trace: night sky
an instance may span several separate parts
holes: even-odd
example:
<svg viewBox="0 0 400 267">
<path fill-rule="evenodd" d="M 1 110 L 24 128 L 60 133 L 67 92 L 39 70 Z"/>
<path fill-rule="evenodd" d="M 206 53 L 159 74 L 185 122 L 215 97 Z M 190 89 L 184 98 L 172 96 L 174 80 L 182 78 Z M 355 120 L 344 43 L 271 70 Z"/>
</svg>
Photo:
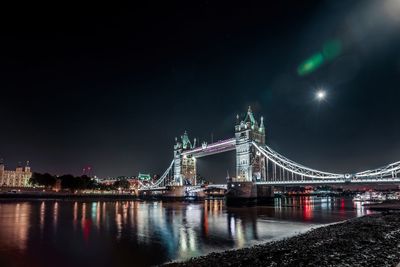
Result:
<svg viewBox="0 0 400 267">
<path fill-rule="evenodd" d="M 244 114 L 250 104 L 258 118 L 264 115 L 267 132 L 267 143 L 274 149 L 289 158 L 310 167 L 331 172 L 354 172 L 400 160 L 400 0 L 370 1 L 331 1 L 269 1 L 263 6 L 235 7 L 231 4 L 212 5 L 212 1 L 200 1 L 194 6 L 167 5 L 159 6 L 154 2 L 149 7 L 69 6 L 37 6 L 13 7 L 2 9 L 1 24 L 0 76 L 1 102 L 0 156 L 11 169 L 20 161 L 30 160 L 34 171 L 58 174 L 68 173 L 79 174 L 84 166 L 91 165 L 95 174 L 101 177 L 136 174 L 140 172 L 161 173 L 172 159 L 174 138 L 187 130 L 190 137 L 210 141 L 211 132 L 215 140 L 233 137 L 236 113 Z M 199 160 L 199 173 L 218 181 L 225 178 L 227 169 L 234 175 L 234 156 L 233 152 Z M 340 45 L 340 52 L 307 75 L 299 75 L 298 67 L 332 40 Z M 322 88 L 328 93 L 325 101 L 316 101 L 315 92 Z"/>
</svg>

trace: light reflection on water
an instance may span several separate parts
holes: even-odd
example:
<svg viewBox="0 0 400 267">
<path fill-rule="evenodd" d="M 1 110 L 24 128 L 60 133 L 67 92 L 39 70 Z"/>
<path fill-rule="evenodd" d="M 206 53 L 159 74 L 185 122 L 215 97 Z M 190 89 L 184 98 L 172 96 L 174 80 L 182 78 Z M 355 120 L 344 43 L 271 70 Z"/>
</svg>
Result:
<svg viewBox="0 0 400 267">
<path fill-rule="evenodd" d="M 274 206 L 268 206 L 245 208 L 226 208 L 223 200 L 208 200 L 201 203 L 183 203 L 123 201 L 108 202 L 46 201 L 18 202 L 0 202 L 0 266 L 53 266 L 56 261 L 58 266 L 147 266 L 173 260 L 181 260 L 219 250 L 245 247 L 259 242 L 278 239 L 305 231 L 317 225 L 339 221 L 369 213 L 358 203 L 353 203 L 351 199 L 333 198 L 301 197 L 297 198 L 276 199 Z"/>
</svg>

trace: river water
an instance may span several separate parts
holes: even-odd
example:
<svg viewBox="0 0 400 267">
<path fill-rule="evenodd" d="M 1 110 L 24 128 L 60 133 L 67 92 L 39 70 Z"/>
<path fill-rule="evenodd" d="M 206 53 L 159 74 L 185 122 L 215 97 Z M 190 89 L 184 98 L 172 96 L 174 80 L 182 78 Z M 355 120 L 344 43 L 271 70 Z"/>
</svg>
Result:
<svg viewBox="0 0 400 267">
<path fill-rule="evenodd" d="M 262 242 L 279 239 L 303 232 L 320 225 L 341 221 L 369 213 L 360 206 L 353 203 L 351 199 L 324 197 L 293 197 L 295 198 L 276 199 L 274 206 L 238 208 L 227 208 L 222 200 L 208 200 L 198 203 L 178 203 L 127 201 L 97 201 L 93 202 L 57 201 L 14 201 L 0 202 L 0 266 L 60 266 L 149 266 L 175 260 L 182 260 L 216 251 L 245 247 Z"/>
</svg>

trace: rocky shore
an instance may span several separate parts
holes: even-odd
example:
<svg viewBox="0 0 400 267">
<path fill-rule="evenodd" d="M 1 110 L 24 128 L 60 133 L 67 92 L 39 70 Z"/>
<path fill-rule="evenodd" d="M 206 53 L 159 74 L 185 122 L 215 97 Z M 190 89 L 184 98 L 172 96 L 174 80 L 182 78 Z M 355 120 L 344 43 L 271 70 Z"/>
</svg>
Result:
<svg viewBox="0 0 400 267">
<path fill-rule="evenodd" d="M 400 261 L 400 213 L 394 213 L 392 214 L 375 214 L 349 220 L 345 222 L 314 229 L 306 233 L 293 237 L 279 241 L 271 242 L 253 247 L 219 253 L 212 253 L 203 257 L 193 258 L 184 262 L 175 262 L 166 264 L 165 266 L 177 266 L 181 267 L 186 266 L 267 266 L 396 266 Z"/>
</svg>

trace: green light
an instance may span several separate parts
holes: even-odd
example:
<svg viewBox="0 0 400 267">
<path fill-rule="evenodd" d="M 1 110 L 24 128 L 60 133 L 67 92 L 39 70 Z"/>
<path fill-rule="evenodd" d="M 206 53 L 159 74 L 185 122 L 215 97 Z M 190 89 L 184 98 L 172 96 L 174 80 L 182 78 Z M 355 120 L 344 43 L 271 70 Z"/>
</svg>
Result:
<svg viewBox="0 0 400 267">
<path fill-rule="evenodd" d="M 314 71 L 318 68 L 323 64 L 332 60 L 340 55 L 342 50 L 342 44 L 340 40 L 338 40 L 334 39 L 327 42 L 323 45 L 322 52 L 319 52 L 313 55 L 305 61 L 298 67 L 297 71 L 300 76 L 303 76 L 308 74 Z"/>
<path fill-rule="evenodd" d="M 150 174 L 145 174 L 139 173 L 138 178 L 141 180 L 150 180 L 151 178 Z"/>
<path fill-rule="evenodd" d="M 309 58 L 300 65 L 297 70 L 298 74 L 301 76 L 308 74 L 312 72 L 322 65 L 324 61 L 324 58 L 322 54 L 320 53 L 316 53 Z"/>
</svg>

